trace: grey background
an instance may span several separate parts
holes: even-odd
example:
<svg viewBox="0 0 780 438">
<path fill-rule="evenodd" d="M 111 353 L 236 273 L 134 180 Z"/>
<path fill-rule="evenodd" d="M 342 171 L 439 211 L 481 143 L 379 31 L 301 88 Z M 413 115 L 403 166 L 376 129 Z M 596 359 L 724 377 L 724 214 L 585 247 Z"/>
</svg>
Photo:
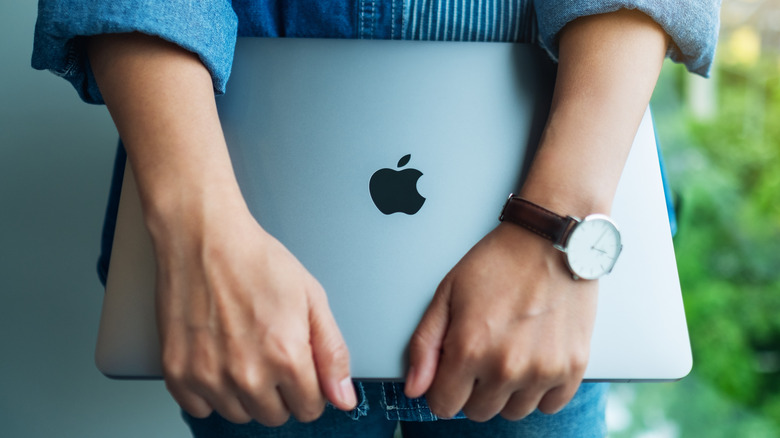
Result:
<svg viewBox="0 0 780 438">
<path fill-rule="evenodd" d="M 102 376 L 93 365 L 93 353 L 103 292 L 96 275 L 95 264 L 115 144 L 117 136 L 105 107 L 83 104 L 68 83 L 50 73 L 33 70 L 29 65 L 38 2 L 2 0 L 0 6 L 0 298 L 0 435 L 6 437 L 183 437 L 189 434 L 162 382 L 140 382 L 112 381 Z"/>
</svg>

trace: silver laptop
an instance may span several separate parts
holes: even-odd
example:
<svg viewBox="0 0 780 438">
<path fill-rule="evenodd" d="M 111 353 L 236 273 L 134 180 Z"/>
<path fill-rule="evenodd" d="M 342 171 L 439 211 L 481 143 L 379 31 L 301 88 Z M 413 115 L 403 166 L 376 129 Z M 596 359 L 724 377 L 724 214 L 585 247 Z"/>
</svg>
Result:
<svg viewBox="0 0 780 438">
<path fill-rule="evenodd" d="M 471 247 L 498 223 L 497 216 L 508 194 L 517 190 L 543 126 L 551 95 L 553 71 L 546 56 L 533 46 L 518 44 L 239 38 L 228 92 L 217 101 L 235 171 L 246 200 L 263 227 L 285 244 L 324 286 L 334 314 L 350 350 L 354 378 L 400 379 L 405 375 L 405 347 L 440 280 Z M 612 214 L 621 228 L 625 249 L 612 274 L 601 281 L 598 311 L 586 380 L 678 380 L 690 371 L 692 360 L 670 232 L 651 117 L 647 111 L 620 182 Z M 155 267 L 150 239 L 144 227 L 132 173 L 128 167 L 122 193 L 96 353 L 97 366 L 107 376 L 119 378 L 153 378 L 162 376 L 154 310 Z"/>
</svg>

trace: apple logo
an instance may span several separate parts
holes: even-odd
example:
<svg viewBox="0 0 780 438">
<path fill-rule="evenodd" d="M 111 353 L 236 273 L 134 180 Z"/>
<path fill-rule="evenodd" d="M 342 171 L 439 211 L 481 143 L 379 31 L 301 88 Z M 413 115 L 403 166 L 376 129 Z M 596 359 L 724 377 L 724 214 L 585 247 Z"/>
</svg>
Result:
<svg viewBox="0 0 780 438">
<path fill-rule="evenodd" d="M 383 168 L 375 172 L 370 179 L 369 186 L 370 195 L 377 208 L 386 215 L 402 212 L 408 215 L 416 214 L 421 208 L 425 200 L 418 191 L 416 186 L 418 180 L 423 174 L 418 169 L 409 168 L 402 170 L 395 170 L 388 168 Z M 397 164 L 398 169 L 404 167 L 411 160 L 411 154 L 407 154 L 400 159 Z"/>
</svg>

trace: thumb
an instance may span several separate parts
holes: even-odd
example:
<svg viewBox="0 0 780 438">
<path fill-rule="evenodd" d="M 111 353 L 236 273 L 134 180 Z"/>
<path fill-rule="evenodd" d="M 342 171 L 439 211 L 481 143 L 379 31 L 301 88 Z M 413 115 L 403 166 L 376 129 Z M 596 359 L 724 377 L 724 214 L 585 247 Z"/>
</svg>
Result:
<svg viewBox="0 0 780 438">
<path fill-rule="evenodd" d="M 409 366 L 404 391 L 406 396 L 412 398 L 420 397 L 428 390 L 434 379 L 437 369 L 443 342 L 449 323 L 449 295 L 450 287 L 445 280 L 439 287 L 414 333 L 409 344 Z"/>
<path fill-rule="evenodd" d="M 342 410 L 352 410 L 357 404 L 357 398 L 350 374 L 350 362 L 348 349 L 330 309 L 323 291 L 320 299 L 315 299 L 309 311 L 310 317 L 310 334 L 313 357 L 321 389 L 325 396 L 333 405 Z"/>
</svg>

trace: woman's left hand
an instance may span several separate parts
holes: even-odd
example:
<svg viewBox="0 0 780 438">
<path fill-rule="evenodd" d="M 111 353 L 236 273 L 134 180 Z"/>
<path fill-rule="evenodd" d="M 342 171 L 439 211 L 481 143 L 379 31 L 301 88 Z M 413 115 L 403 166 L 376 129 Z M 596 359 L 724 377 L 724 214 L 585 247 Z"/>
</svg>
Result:
<svg viewBox="0 0 780 438">
<path fill-rule="evenodd" d="M 425 394 L 432 411 L 442 417 L 452 417 L 461 409 L 472 420 L 485 421 L 498 414 L 512 420 L 523 418 L 536 409 L 549 414 L 562 409 L 577 391 L 586 367 L 596 312 L 598 283 L 594 281 L 573 280 L 552 243 L 514 224 L 502 223 L 482 240 L 445 276 L 410 342 L 410 363 L 405 392 L 411 398 Z M 609 212 L 622 169 L 657 79 L 670 40 L 660 25 L 639 10 L 621 10 L 579 18 L 567 24 L 560 32 L 558 73 L 548 121 L 520 195 L 549 209 L 581 217 L 593 212 Z"/>
<path fill-rule="evenodd" d="M 498 414 L 509 420 L 523 419 L 537 408 L 544 413 L 555 413 L 564 407 L 574 395 L 580 385 L 587 363 L 596 310 L 598 285 L 596 281 L 573 280 L 565 266 L 560 253 L 552 247 L 552 243 L 514 224 L 502 223 L 472 248 L 441 282 L 410 343 L 410 367 L 405 388 L 406 396 L 418 397 L 424 394 L 433 413 L 444 418 L 454 417 L 461 409 L 471 420 L 486 421 Z"/>
</svg>

